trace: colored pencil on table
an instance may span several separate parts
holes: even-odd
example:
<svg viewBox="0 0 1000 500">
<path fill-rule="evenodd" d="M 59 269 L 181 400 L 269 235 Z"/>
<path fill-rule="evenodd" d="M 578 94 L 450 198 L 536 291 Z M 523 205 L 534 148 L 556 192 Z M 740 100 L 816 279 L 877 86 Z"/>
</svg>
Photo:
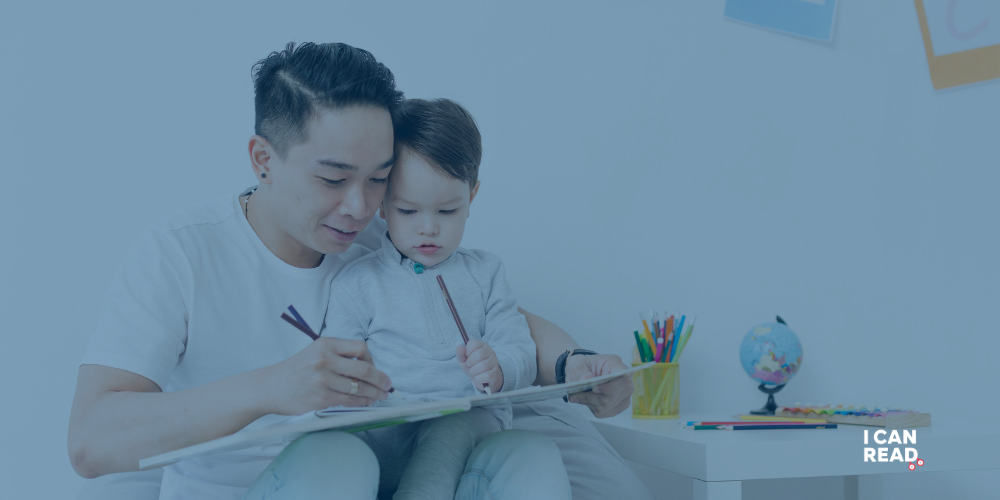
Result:
<svg viewBox="0 0 1000 500">
<path fill-rule="evenodd" d="M 838 424 L 783 424 L 779 425 L 708 425 L 694 426 L 694 430 L 758 430 L 781 429 L 836 429 Z"/>
<path fill-rule="evenodd" d="M 763 416 L 765 415 L 738 415 L 733 417 L 746 421 L 760 422 L 787 421 L 801 423 L 823 423 L 827 421 L 825 419 L 817 418 L 791 417 Z"/>
<path fill-rule="evenodd" d="M 766 425 L 789 424 L 808 424 L 810 423 L 823 424 L 827 421 L 820 419 L 811 419 L 818 421 L 814 422 L 803 422 L 791 420 L 761 422 L 745 421 L 687 421 L 686 426 L 705 425 L 717 426 L 720 425 Z"/>
</svg>

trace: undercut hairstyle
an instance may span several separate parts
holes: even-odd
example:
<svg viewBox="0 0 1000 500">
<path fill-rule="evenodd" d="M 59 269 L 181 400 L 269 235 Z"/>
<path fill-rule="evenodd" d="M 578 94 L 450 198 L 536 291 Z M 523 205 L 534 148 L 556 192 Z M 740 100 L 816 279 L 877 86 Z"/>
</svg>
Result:
<svg viewBox="0 0 1000 500">
<path fill-rule="evenodd" d="M 252 69 L 255 95 L 255 133 L 264 138 L 274 147 L 280 157 L 284 157 L 290 147 L 307 141 L 306 124 L 321 109 L 336 110 L 352 106 L 371 106 L 385 109 L 392 115 L 403 100 L 403 93 L 396 89 L 393 73 L 368 52 L 343 43 L 304 43 L 297 46 L 291 41 L 283 51 L 273 53 L 255 64 Z"/>
<path fill-rule="evenodd" d="M 478 180 L 478 172 L 482 156 L 481 135 L 473 117 L 465 108 L 453 101 L 446 99 L 425 100 L 421 99 L 406 99 L 398 109 L 394 119 L 396 157 L 403 151 L 421 156 L 434 168 L 445 175 L 469 183 L 470 189 L 475 187 Z"/>
</svg>

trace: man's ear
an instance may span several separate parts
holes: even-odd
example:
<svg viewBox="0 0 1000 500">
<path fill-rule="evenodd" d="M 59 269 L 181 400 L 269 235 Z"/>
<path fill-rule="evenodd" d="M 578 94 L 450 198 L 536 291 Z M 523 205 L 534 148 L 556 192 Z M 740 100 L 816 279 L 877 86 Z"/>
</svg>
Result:
<svg viewBox="0 0 1000 500">
<path fill-rule="evenodd" d="M 248 147 L 251 161 L 251 165 L 254 171 L 255 178 L 262 184 L 270 184 L 272 177 L 270 177 L 271 171 L 270 166 L 270 162 L 273 156 L 273 149 L 266 139 L 258 135 L 253 135 L 250 139 Z"/>
</svg>

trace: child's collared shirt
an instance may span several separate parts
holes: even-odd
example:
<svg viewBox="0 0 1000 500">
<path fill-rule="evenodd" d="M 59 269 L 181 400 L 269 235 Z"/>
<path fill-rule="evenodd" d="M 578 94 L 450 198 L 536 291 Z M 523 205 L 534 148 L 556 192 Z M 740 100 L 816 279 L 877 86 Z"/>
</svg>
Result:
<svg viewBox="0 0 1000 500">
<path fill-rule="evenodd" d="M 481 339 L 495 350 L 504 378 L 503 392 L 530 386 L 536 377 L 536 350 L 525 317 L 518 312 L 515 297 L 504 276 L 504 266 L 496 255 L 480 250 L 468 250 L 460 247 L 449 257 L 435 266 L 425 267 L 402 255 L 384 233 L 380 250 L 351 262 L 341 271 L 331 285 L 330 304 L 321 335 L 339 338 L 364 340 L 378 369 L 390 376 L 395 389 L 394 396 L 417 400 L 430 400 L 474 396 L 477 392 L 471 381 L 463 372 L 456 357 L 455 349 L 464 342 L 436 279 L 442 276 L 470 339 Z M 505 428 L 510 428 L 511 414 L 508 406 L 494 410 Z"/>
</svg>

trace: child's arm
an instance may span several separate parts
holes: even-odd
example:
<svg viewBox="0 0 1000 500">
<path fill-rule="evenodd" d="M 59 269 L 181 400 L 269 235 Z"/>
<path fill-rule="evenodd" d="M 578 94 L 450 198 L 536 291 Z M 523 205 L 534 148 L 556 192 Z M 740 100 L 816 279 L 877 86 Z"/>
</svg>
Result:
<svg viewBox="0 0 1000 500">
<path fill-rule="evenodd" d="M 365 313 L 358 304 L 355 298 L 360 288 L 355 280 L 351 278 L 354 273 L 342 272 L 331 284 L 330 300 L 323 326 L 320 332 L 320 336 L 354 340 L 366 341 L 368 336 L 367 327 L 371 321 L 365 319 Z"/>
<path fill-rule="evenodd" d="M 503 391 L 504 383 L 503 372 L 500 367 L 496 353 L 489 345 L 478 339 L 470 339 L 467 345 L 456 346 L 456 355 L 461 367 L 466 375 L 472 380 L 476 389 L 484 392 L 486 388 L 487 383 L 491 393 Z"/>
<path fill-rule="evenodd" d="M 504 266 L 497 256 L 480 251 L 476 251 L 489 266 L 491 275 L 486 304 L 485 332 L 482 340 L 487 345 L 482 348 L 493 351 L 500 373 L 495 375 L 502 383 L 502 387 L 493 388 L 494 393 L 500 390 L 514 390 L 530 386 L 536 377 L 536 350 L 525 318 L 518 310 L 514 293 L 505 278 Z M 472 341 L 467 348 L 470 356 L 477 357 L 472 351 L 476 346 Z"/>
</svg>

